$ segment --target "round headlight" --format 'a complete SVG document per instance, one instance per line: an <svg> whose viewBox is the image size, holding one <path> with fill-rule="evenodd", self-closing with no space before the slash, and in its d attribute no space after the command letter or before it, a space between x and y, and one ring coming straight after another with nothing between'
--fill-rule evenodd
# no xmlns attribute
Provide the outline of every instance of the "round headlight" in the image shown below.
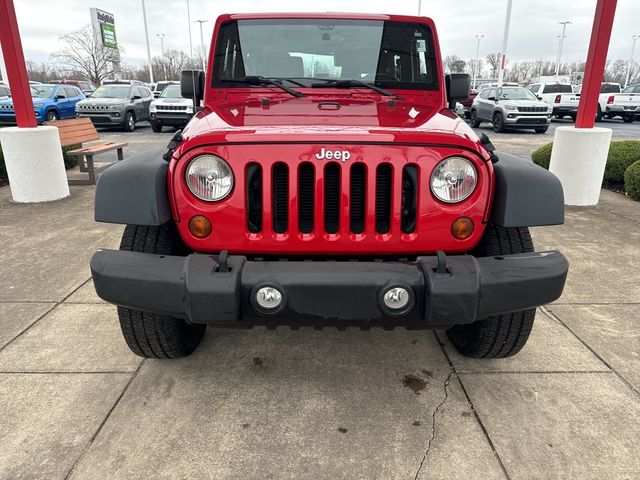
<svg viewBox="0 0 640 480"><path fill-rule="evenodd" d="M230 167L222 158L212 155L203 155L192 160L187 169L186 174L186 182L191 192L200 199L207 201L218 201L224 199L231 191L233 187L234 181L233 173Z"/></svg>
<svg viewBox="0 0 640 480"><path fill-rule="evenodd" d="M473 193L477 183L477 173L472 163L464 158L458 157L450 157L441 161L434 170L431 176L431 190L436 197L443 202L448 203L455 203L463 201Z"/></svg>

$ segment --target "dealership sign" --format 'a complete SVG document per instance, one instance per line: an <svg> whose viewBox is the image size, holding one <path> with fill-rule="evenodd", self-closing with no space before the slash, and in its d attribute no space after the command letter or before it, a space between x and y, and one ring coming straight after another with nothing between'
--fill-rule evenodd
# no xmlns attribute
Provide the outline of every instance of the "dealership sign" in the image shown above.
<svg viewBox="0 0 640 480"><path fill-rule="evenodd" d="M100 10L96 8L91 8L90 11L93 29L97 40L101 43L102 46L109 48L118 48L117 40L116 36L114 15L108 12Z"/></svg>

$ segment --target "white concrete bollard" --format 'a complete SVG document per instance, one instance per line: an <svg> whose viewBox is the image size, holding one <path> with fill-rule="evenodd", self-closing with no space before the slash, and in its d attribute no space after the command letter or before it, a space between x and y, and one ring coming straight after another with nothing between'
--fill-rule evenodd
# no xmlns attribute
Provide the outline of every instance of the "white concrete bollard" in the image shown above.
<svg viewBox="0 0 640 480"><path fill-rule="evenodd" d="M25 128L11 127L0 129L0 143L3 153L12 196L15 202L26 203L46 202L66 198L70 193L63 160L61 145L57 128L52 126L42 126L35 128Z"/></svg>
<svg viewBox="0 0 640 480"><path fill-rule="evenodd" d="M563 187L565 205L584 206L596 205L599 199L606 161L612 136L612 130L607 128L586 128L567 127L556 127L549 170L558 177Z"/></svg>

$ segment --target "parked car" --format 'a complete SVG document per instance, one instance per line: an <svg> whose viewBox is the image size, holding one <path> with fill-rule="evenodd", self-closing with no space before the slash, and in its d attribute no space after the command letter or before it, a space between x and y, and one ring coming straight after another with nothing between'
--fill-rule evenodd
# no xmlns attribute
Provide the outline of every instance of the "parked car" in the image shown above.
<svg viewBox="0 0 640 480"><path fill-rule="evenodd" d="M64 79L62 80L51 80L50 83L53 84L63 84L72 85L78 88L88 97L97 89L92 83L82 80L72 80Z"/></svg>
<svg viewBox="0 0 640 480"><path fill-rule="evenodd" d="M153 98L151 91L144 85L125 83L111 83L99 87L90 98L80 102L76 106L76 116L81 117L90 117L95 126L119 126L125 131L134 131L136 122L149 119L149 106Z"/></svg>
<svg viewBox="0 0 640 480"><path fill-rule="evenodd" d="M117 84L134 85L139 85L146 86L143 81L135 80L125 80L110 79L108 80L104 80L101 85L113 85Z"/></svg>
<svg viewBox="0 0 640 480"><path fill-rule="evenodd" d="M85 95L76 87L69 85L39 84L34 84L30 86L36 120L39 123L67 118L73 118L75 115L75 107L77 103L85 99ZM4 123L15 124L15 113L12 99L8 98L0 102L0 123Z"/></svg>
<svg viewBox="0 0 640 480"><path fill-rule="evenodd" d="M571 84L567 83L535 83L526 87L539 98L552 106L553 110L552 114L559 119L569 116L575 121L576 116L579 103L579 94L574 93Z"/></svg>
<svg viewBox="0 0 640 480"><path fill-rule="evenodd" d="M631 85L623 90L620 84L616 83L604 83L601 85L596 116L596 121L601 121L602 118L611 119L619 116L627 123L632 123L636 118L640 116L640 85ZM582 86L581 85L577 89L580 93Z"/></svg>
<svg viewBox="0 0 640 480"><path fill-rule="evenodd" d="M205 74L196 70L182 71L181 94L205 105L163 151L148 151L116 164L102 174L96 188L95 220L126 225L119 250L99 249L90 262L96 294L117 306L121 330L130 350L143 357L177 358L189 355L200 342L207 327L277 326L446 328L451 344L466 356L492 358L512 356L526 344L538 306L555 300L562 294L569 263L559 251L535 252L528 227L564 223L563 187L552 173L526 160L497 154L486 135L479 137L469 125L445 107L468 97L470 77L454 73L445 78L434 21L427 17L344 13L223 15L217 19L210 51L219 52ZM527 105L540 104L534 97Z"/></svg>
<svg viewBox="0 0 640 480"><path fill-rule="evenodd" d="M545 133L549 126L552 109L548 103L540 100L529 90L523 87L505 87L501 89L492 87L483 89L475 99L471 108L470 117L472 127L478 127L481 122L491 122L495 132L502 132L509 129L532 129L539 133Z"/></svg>
<svg viewBox="0 0 640 480"><path fill-rule="evenodd" d="M194 114L193 100L182 97L180 84L171 84L164 89L158 98L152 101L149 109L151 126L154 132L161 132L164 126L183 127L187 124Z"/></svg>
<svg viewBox="0 0 640 480"><path fill-rule="evenodd" d="M154 97L158 98L165 88L166 88L170 85L178 85L181 83L177 81L160 81L158 82L157 82L152 90Z"/></svg>

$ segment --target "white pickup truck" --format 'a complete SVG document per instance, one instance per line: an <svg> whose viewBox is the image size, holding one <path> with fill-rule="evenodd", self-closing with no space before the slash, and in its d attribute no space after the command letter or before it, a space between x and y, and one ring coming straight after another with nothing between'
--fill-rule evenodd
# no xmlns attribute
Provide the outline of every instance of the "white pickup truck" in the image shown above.
<svg viewBox="0 0 640 480"><path fill-rule="evenodd" d="M627 123L633 122L636 118L640 117L640 84L629 86L621 91L620 85L616 83L603 83L601 87L598 103L598 108L596 116L596 121L600 121L603 117L609 119L619 116ZM578 86L576 91L580 92L581 86Z"/></svg>
<svg viewBox="0 0 640 480"><path fill-rule="evenodd" d="M572 86L567 83L535 83L526 87L533 92L536 96L553 107L552 113L556 118L560 119L566 116L570 116L575 121L576 116L579 103L579 94L574 94Z"/></svg>

